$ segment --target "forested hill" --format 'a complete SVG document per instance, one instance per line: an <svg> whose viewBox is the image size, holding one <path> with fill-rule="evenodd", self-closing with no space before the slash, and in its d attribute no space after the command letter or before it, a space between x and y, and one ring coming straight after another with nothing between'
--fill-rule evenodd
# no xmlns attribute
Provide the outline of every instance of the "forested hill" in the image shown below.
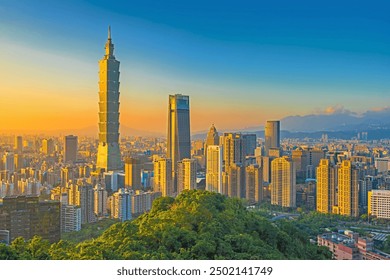
<svg viewBox="0 0 390 280"><path fill-rule="evenodd" d="M10 247L0 246L0 258L19 259L139 259L147 260L156 259L301 259L329 259L329 252L309 243L308 237L287 221L280 221L276 224L269 221L255 212L246 210L241 201L205 191L185 191L175 199L168 197L159 198L154 203L151 211L132 221L114 224L96 239L85 241L74 245L64 240L51 245L39 238L35 238L25 243L19 239L15 240Z"/></svg>

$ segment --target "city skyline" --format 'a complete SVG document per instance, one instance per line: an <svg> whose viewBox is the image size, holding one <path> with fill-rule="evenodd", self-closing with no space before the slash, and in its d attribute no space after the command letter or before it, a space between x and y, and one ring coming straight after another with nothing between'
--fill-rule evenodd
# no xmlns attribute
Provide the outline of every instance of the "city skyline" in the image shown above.
<svg viewBox="0 0 390 280"><path fill-rule="evenodd" d="M206 131L213 122L220 131L243 127L260 126L270 119L280 119L287 116L320 113L332 114L341 110L363 113L369 110L380 110L390 104L390 82L386 78L390 73L389 61L390 57L388 32L390 28L386 10L374 5L356 6L351 11L347 4L338 4L338 9L312 4L304 6L285 2L282 10L277 4L254 4L238 6L211 4L206 10L203 1L197 6L189 4L171 4L166 7L162 3L128 4L121 3L109 4L104 1L70 1L65 6L62 2L32 4L24 0L17 3L0 3L2 45L0 49L2 83L0 89L2 126L2 131L49 131L57 129L80 129L96 125L98 121L96 96L98 75L96 69L96 57L100 57L105 38L101 35L111 23L118 47L116 51L122 62L121 99L121 125L143 131L152 131L165 134L167 124L165 108L166 96L170 94L183 94L191 97L191 131Z"/></svg>

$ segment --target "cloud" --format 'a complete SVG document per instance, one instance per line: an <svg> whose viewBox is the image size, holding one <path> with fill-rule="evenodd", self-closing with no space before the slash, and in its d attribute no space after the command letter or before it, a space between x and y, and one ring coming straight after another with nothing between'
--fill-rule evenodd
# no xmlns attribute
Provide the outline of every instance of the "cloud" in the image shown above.
<svg viewBox="0 0 390 280"><path fill-rule="evenodd" d="M330 115L337 114L344 114L355 115L357 114L347 109L345 109L343 105L336 104L338 105L330 106L328 107L323 110L321 110L317 113L320 114Z"/></svg>
<svg viewBox="0 0 390 280"><path fill-rule="evenodd" d="M389 111L390 109L390 107L388 106L384 107L379 107L373 108L367 111L368 112L380 112Z"/></svg>

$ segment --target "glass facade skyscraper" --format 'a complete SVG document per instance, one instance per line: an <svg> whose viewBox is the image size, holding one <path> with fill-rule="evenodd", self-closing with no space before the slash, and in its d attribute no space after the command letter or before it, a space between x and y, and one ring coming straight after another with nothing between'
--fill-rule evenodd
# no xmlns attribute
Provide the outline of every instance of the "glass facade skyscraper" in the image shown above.
<svg viewBox="0 0 390 280"><path fill-rule="evenodd" d="M167 158L170 158L172 161L172 170L174 186L174 190L176 191L176 180L177 162L183 159L191 157L190 125L189 102L189 96L178 94L169 96L168 121L167 153Z"/></svg>

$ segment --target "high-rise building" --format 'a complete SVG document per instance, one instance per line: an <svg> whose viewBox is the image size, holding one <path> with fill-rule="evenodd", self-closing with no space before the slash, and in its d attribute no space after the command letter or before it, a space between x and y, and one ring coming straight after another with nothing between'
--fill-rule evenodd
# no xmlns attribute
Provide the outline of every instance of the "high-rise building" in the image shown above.
<svg viewBox="0 0 390 280"><path fill-rule="evenodd" d="M223 155L222 146L214 145L209 145L207 148L207 153L206 176L206 185L205 189L208 191L222 193L222 176L223 166L222 167L223 160L222 162Z"/></svg>
<svg viewBox="0 0 390 280"><path fill-rule="evenodd" d="M152 192L145 192L138 190L131 196L132 214L133 215L139 215L144 213L150 210L152 206Z"/></svg>
<svg viewBox="0 0 390 280"><path fill-rule="evenodd" d="M343 160L338 170L338 214L343 215L357 217L359 216L358 200L359 194L359 170L354 166L350 160Z"/></svg>
<svg viewBox="0 0 390 280"><path fill-rule="evenodd" d="M296 174L294 164L290 158L286 157L275 158L271 163L271 204L278 205L285 207L296 207Z"/></svg>
<svg viewBox="0 0 390 280"><path fill-rule="evenodd" d="M78 189L77 193L76 204L81 207L81 222L82 224L95 222L96 220L95 214L94 211L94 193L93 186L88 184L81 184L83 185L78 185Z"/></svg>
<svg viewBox="0 0 390 280"><path fill-rule="evenodd" d="M4 170L8 171L9 174L13 173L15 169L14 157L14 153L6 152L5 152L3 156L3 161L2 159L3 165Z"/></svg>
<svg viewBox="0 0 390 280"><path fill-rule="evenodd" d="M325 152L319 149L306 147L300 148L292 151L292 158L296 166L297 174L298 177L306 179L311 179L315 178L315 170L319 165L321 159L325 158Z"/></svg>
<svg viewBox="0 0 390 280"><path fill-rule="evenodd" d="M60 199L61 209L61 232L65 232L80 231L81 229L81 209L79 206L73 205L69 205L68 202L68 194L66 193L61 193Z"/></svg>
<svg viewBox="0 0 390 280"><path fill-rule="evenodd" d="M132 201L130 192L127 189L121 188L116 192L114 193L111 202L111 216L114 218L119 219L123 222L124 221L131 220L132 216Z"/></svg>
<svg viewBox="0 0 390 280"><path fill-rule="evenodd" d="M245 189L245 170L242 164L238 163L233 163L225 169L226 171L226 175L227 181L225 181L225 185L227 182L227 186L223 189L227 189L227 193L226 193L229 197L244 198L246 194Z"/></svg>
<svg viewBox="0 0 390 280"><path fill-rule="evenodd" d="M245 156L254 156L256 147L257 147L257 138L256 134L245 134L243 135L244 145L244 152Z"/></svg>
<svg viewBox="0 0 390 280"><path fill-rule="evenodd" d="M247 166L245 171L246 181L245 179L246 185L246 200L250 203L248 204L253 204L261 202L263 199L263 194L262 173L262 168L257 165L251 165Z"/></svg>
<svg viewBox="0 0 390 280"><path fill-rule="evenodd" d="M76 183L71 183L67 185L66 190L68 197L68 205L75 205L81 207L81 222L82 224L95 222L96 220L94 209L94 201L95 203L94 195L94 191L93 186L89 184L84 181L80 181Z"/></svg>
<svg viewBox="0 0 390 280"><path fill-rule="evenodd" d="M154 162L154 175L153 188L154 192L161 192L163 197L164 196L174 196L173 184L172 179L172 163L171 159L161 158L155 158L153 164Z"/></svg>
<svg viewBox="0 0 390 280"><path fill-rule="evenodd" d="M210 128L209 132L208 132L204 146L204 154L206 158L206 167L207 165L207 150L208 146L215 145L219 145L219 135L214 125L214 123Z"/></svg>
<svg viewBox="0 0 390 280"><path fill-rule="evenodd" d="M390 190L372 190L368 192L368 215L376 217L382 219L390 219Z"/></svg>
<svg viewBox="0 0 390 280"><path fill-rule="evenodd" d="M224 171L222 175L223 186L222 187L223 193L231 197L245 198L245 148L244 141L243 137L241 133L224 133L223 137L220 138L220 142L223 146L223 163Z"/></svg>
<svg viewBox="0 0 390 280"><path fill-rule="evenodd" d="M377 169L379 174L380 173L386 173L389 169L390 171L390 157L385 157L387 158L375 158L375 166Z"/></svg>
<svg viewBox="0 0 390 280"><path fill-rule="evenodd" d="M141 161L138 159L129 157L125 159L125 187L128 187L134 189L140 189L141 187Z"/></svg>
<svg viewBox="0 0 390 280"><path fill-rule="evenodd" d="M190 158L191 156L190 124L189 101L189 96L178 94L169 96L168 121L167 153L167 158L172 160L172 173L174 187L174 191L177 192L177 182L176 178L177 166L177 162L185 158Z"/></svg>
<svg viewBox="0 0 390 280"><path fill-rule="evenodd" d="M39 196L11 196L9 197L4 197L3 202L0 206L0 230L8 230L10 233L10 241L11 241L18 237L22 237L26 240L33 238L33 236L37 235L54 243L60 240L60 201L39 201Z"/></svg>
<svg viewBox="0 0 390 280"><path fill-rule="evenodd" d="M119 146L119 81L119 68L120 62L114 58L114 46L111 40L111 32L109 26L108 37L105 47L105 55L99 62L99 140L97 160L96 168L111 171L120 170L123 168Z"/></svg>
<svg viewBox="0 0 390 280"><path fill-rule="evenodd" d="M54 143L52 139L43 139L42 142L42 152L47 155L49 155L53 153L54 153L55 147L54 148Z"/></svg>
<svg viewBox="0 0 390 280"><path fill-rule="evenodd" d="M266 122L265 131L265 155L268 156L269 154L269 150L272 148L280 148L280 121L268 121Z"/></svg>
<svg viewBox="0 0 390 280"><path fill-rule="evenodd" d="M242 134L238 133L224 133L223 138L223 157L225 169L225 172L229 166L233 164L244 164L245 162L244 140L243 139Z"/></svg>
<svg viewBox="0 0 390 280"><path fill-rule="evenodd" d="M316 203L317 211L323 213L332 213L333 207L337 205L337 195L336 191L337 183L337 176L338 174L336 165L332 165L329 159L322 159L319 165L316 170L317 183L316 198Z"/></svg>
<svg viewBox="0 0 390 280"><path fill-rule="evenodd" d="M106 189L104 183L98 182L95 187L94 190L94 212L96 216L100 218L102 217L106 217L107 215L107 202L108 194Z"/></svg>
<svg viewBox="0 0 390 280"><path fill-rule="evenodd" d="M14 158L15 171L20 172L21 169L25 167L24 164L24 156L21 154L16 154L15 153Z"/></svg>
<svg viewBox="0 0 390 280"><path fill-rule="evenodd" d="M74 163L77 159L78 141L78 137L73 135L69 135L64 137L64 162L67 163Z"/></svg>
<svg viewBox="0 0 390 280"><path fill-rule="evenodd" d="M177 193L179 194L184 190L193 190L197 188L196 176L197 172L197 161L194 159L184 159L178 162L177 181Z"/></svg>
<svg viewBox="0 0 390 280"><path fill-rule="evenodd" d="M15 145L14 147L16 152L18 153L22 153L23 151L23 141L22 136L16 136L15 139Z"/></svg>

